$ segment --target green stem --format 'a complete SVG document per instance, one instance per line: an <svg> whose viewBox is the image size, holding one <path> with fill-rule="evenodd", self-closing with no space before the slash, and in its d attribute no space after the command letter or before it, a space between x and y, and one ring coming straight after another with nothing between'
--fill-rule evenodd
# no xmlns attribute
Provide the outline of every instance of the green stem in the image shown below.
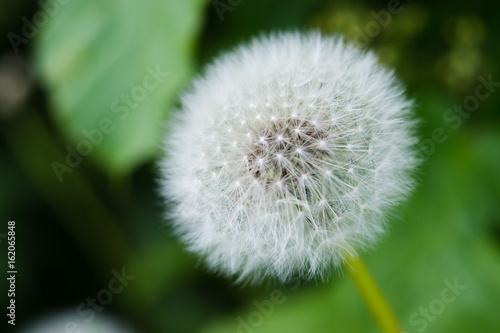
<svg viewBox="0 0 500 333"><path fill-rule="evenodd" d="M377 285L366 266L360 257L359 257L349 259L346 263L346 268L369 311L382 332L387 333L401 333L401 330L395 315L380 289Z"/></svg>

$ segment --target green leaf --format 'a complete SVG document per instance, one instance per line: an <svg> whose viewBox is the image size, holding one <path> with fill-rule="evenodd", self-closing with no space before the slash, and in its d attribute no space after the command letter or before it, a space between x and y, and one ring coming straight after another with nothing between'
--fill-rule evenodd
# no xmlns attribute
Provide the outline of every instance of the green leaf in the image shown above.
<svg viewBox="0 0 500 333"><path fill-rule="evenodd" d="M73 149L97 163L106 171L123 175L153 156L168 112L172 107L179 91L193 72L193 46L200 29L205 0L167 1L115 1L80 0L61 5L58 11L41 31L35 51L35 60L43 81L50 94L53 116Z"/></svg>

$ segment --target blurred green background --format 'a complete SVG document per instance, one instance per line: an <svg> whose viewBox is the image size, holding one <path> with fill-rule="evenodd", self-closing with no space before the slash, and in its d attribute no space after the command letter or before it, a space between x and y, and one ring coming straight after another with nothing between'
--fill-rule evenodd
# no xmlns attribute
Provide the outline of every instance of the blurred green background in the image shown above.
<svg viewBox="0 0 500 333"><path fill-rule="evenodd" d="M405 332L500 332L500 82L500 19L500 5L490 1L376 1L196 0L130 1L68 0L52 1L2 0L0 14L0 135L0 280L3 310L7 306L6 245L7 221L16 220L17 302L17 328L58 309L74 309L107 287L115 269L136 277L96 315L111 314L134 326L137 332L378 332L351 281L341 272L334 272L330 281L280 285L266 283L258 287L240 286L209 273L172 235L162 216L164 208L157 191L155 159L160 155L159 142L170 113L178 104L178 95L196 73L216 55L262 32L280 29L321 29L325 34L340 33L364 47L376 51L382 63L394 68L416 102L416 111L422 122L419 131L424 162L418 174L419 186L408 201L390 213L391 232L374 251L362 255L393 306ZM449 284L464 286L450 299ZM1 326L12 331L3 313Z"/></svg>

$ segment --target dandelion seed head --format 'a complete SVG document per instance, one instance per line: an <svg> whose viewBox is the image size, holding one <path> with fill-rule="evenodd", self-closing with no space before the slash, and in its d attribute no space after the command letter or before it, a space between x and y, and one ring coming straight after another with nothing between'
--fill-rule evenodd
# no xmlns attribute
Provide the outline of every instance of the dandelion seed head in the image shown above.
<svg viewBox="0 0 500 333"><path fill-rule="evenodd" d="M403 88L392 72L379 65L374 54L360 50L338 37L324 37L317 33L282 33L257 38L216 60L182 97L182 108L165 142L166 156L162 161L162 187L165 198L174 203L175 209L169 213L176 231L192 251L201 255L210 269L251 282L258 282L267 276L286 281L298 275L304 278L327 277L333 268L342 264L347 253L353 254L371 247L385 231L384 213L408 194L412 187L411 171L417 164L411 102L405 97ZM199 179L202 186L188 186L193 179Z"/></svg>
<svg viewBox="0 0 500 333"><path fill-rule="evenodd" d="M71 331L75 332L86 333L106 332L107 333L131 333L136 332L129 325L118 319L101 313L92 320L90 321L84 319L75 312L74 309L69 309L63 311L47 314L30 322L26 325L22 326L19 332L24 333L35 333L58 332L66 332L71 325Z"/></svg>

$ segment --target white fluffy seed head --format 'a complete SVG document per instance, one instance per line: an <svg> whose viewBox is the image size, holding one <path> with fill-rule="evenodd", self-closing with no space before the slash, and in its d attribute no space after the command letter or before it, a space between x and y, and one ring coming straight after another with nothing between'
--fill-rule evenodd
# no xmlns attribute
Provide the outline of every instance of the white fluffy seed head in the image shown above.
<svg viewBox="0 0 500 333"><path fill-rule="evenodd" d="M80 315L72 309L62 311L54 314L47 315L34 321L30 324L21 328L20 331L15 331L22 333L32 333L65 332L94 333L131 333L135 332L126 324L112 317L110 317L101 313L97 314L90 322L85 318ZM73 329L68 330L68 324L72 323Z"/></svg>
<svg viewBox="0 0 500 333"><path fill-rule="evenodd" d="M385 230L384 211L402 199L411 189L412 181L409 173L417 163L411 104L392 72L380 66L372 53L364 52L336 37L324 37L317 33L283 33L258 38L217 59L182 98L182 108L165 142L166 156L162 162L162 190L167 201L175 203L175 209L170 215L176 230L192 251L202 255L210 269L251 282L258 282L269 276L284 281L297 277L308 278L328 276L332 267L338 266L350 255L371 246Z"/></svg>

